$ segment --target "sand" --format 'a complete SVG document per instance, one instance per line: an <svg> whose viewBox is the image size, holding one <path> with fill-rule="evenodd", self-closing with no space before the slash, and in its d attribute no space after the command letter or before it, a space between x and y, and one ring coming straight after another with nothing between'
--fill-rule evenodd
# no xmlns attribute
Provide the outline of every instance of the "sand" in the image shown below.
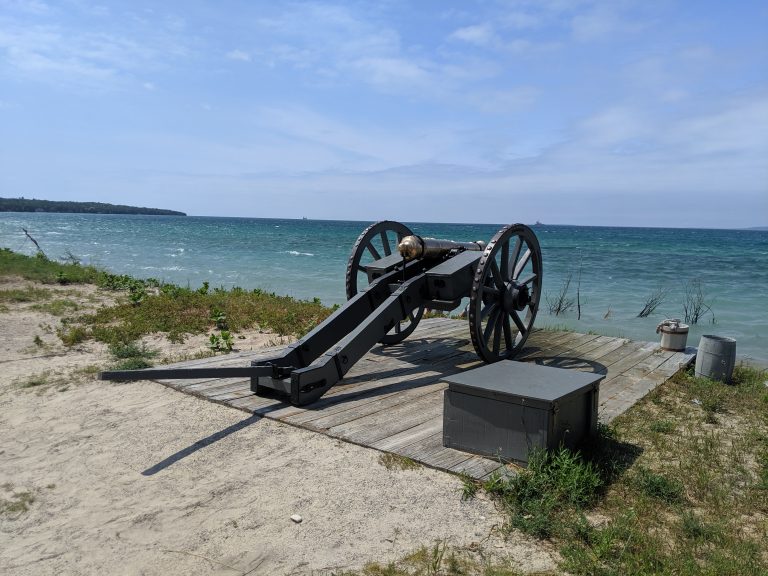
<svg viewBox="0 0 768 576"><path fill-rule="evenodd" d="M319 574L362 567L369 561L390 562L418 548L439 543L480 556L509 559L518 570L535 571L555 570L556 555L548 546L520 535L502 536L503 516L483 493L468 501L460 499L461 481L457 477L431 469L389 470L380 461L380 453L179 393L154 382L114 383L95 381L93 372L110 364L105 347L91 342L67 350L54 333L61 319L26 303L9 303L0 314L0 330L4 336L0 348L0 503L33 497L27 511L0 512L0 574ZM83 309L109 303L114 297L91 288L47 287L64 292ZM156 336L149 345L161 349L161 357L175 359L204 350L203 336L175 346ZM274 335L251 332L237 346L247 350L276 341ZM0 284L0 290L28 285L16 280ZM293 522L291 515L301 515L301 523ZM32 343L37 334L43 345Z"/></svg>

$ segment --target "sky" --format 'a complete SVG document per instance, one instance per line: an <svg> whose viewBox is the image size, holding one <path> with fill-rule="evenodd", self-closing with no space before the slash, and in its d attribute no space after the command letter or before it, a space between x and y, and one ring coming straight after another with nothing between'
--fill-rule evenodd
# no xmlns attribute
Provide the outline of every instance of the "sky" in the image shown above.
<svg viewBox="0 0 768 576"><path fill-rule="evenodd" d="M0 196L59 200L98 201L181 210L192 215L488 223L536 222L587 225L709 227L768 226L768 1L537 0L325 2L239 1L90 2L86 0L0 0Z"/></svg>

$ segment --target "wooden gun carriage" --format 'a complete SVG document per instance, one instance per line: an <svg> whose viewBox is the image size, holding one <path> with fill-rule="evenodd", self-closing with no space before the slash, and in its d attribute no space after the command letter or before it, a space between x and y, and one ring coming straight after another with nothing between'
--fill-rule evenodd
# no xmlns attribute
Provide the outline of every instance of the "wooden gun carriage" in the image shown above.
<svg viewBox="0 0 768 576"><path fill-rule="evenodd" d="M542 282L542 260L538 240L530 228L519 223L502 227L489 242L456 242L415 236L407 226L393 221L381 221L366 228L357 239L348 262L346 273L347 302L305 336L272 358L255 361L249 366L210 368L173 368L102 372L101 379L109 380L173 379L251 377L251 391L258 395L280 395L297 407L314 402L333 386L377 343L398 344L414 331L425 310L451 311L461 306L463 300L469 297L468 318L472 342L478 355L487 363L513 358L523 346L531 330L540 303Z"/></svg>

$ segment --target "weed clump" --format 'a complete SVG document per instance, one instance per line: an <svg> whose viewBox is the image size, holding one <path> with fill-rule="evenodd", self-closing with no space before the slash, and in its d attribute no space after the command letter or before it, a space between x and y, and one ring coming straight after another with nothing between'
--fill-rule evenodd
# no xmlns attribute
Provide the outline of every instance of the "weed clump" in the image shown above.
<svg viewBox="0 0 768 576"><path fill-rule="evenodd" d="M421 464L407 457L392 453L382 453L378 460L380 464L389 470L393 471L396 470L415 470L421 468Z"/></svg>
<svg viewBox="0 0 768 576"><path fill-rule="evenodd" d="M670 434L675 430L675 426L674 422L664 419L666 420L657 420L651 423L649 427L650 431L655 433L664 434Z"/></svg>
<svg viewBox="0 0 768 576"><path fill-rule="evenodd" d="M639 490L646 495L652 498L671 504L683 501L683 486L680 481L670 478L662 474L655 473L643 467L638 468L635 481Z"/></svg>
<svg viewBox="0 0 768 576"><path fill-rule="evenodd" d="M556 294L545 294L545 299L547 303L549 314L552 315L559 316L566 313L574 307L576 303L576 300L568 295L569 290L572 279L572 274L569 274Z"/></svg>
<svg viewBox="0 0 768 576"><path fill-rule="evenodd" d="M70 347L81 343L88 339L90 336L89 332L81 326L64 326L56 331L64 345Z"/></svg>
<svg viewBox="0 0 768 576"><path fill-rule="evenodd" d="M151 360L157 355L157 351L148 348L145 343L138 344L137 340L125 343L119 342L114 342L109 346L109 350L113 357L118 361L113 368L116 370L134 370L152 367Z"/></svg>
<svg viewBox="0 0 768 576"><path fill-rule="evenodd" d="M598 471L592 463L585 460L580 453L563 448L553 452L534 450L529 456L528 467L516 475L505 478L495 474L483 486L490 494L498 495L510 514L511 526L538 537L547 538L558 532L558 526L562 516L584 509L594 502L603 485L603 481Z"/></svg>
<svg viewBox="0 0 768 576"><path fill-rule="evenodd" d="M0 499L0 515L11 515L17 518L22 514L28 511L30 507L35 501L35 497L30 491L23 491L19 492L14 492L11 496L10 500Z"/></svg>

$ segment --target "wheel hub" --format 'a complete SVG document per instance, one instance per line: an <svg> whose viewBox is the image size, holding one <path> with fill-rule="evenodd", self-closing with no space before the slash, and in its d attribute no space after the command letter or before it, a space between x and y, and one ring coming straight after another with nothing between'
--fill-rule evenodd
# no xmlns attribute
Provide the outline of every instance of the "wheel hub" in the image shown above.
<svg viewBox="0 0 768 576"><path fill-rule="evenodd" d="M527 285L519 285L513 282L508 283L502 297L502 307L506 312L517 311L521 311L529 304L531 300L529 291Z"/></svg>

